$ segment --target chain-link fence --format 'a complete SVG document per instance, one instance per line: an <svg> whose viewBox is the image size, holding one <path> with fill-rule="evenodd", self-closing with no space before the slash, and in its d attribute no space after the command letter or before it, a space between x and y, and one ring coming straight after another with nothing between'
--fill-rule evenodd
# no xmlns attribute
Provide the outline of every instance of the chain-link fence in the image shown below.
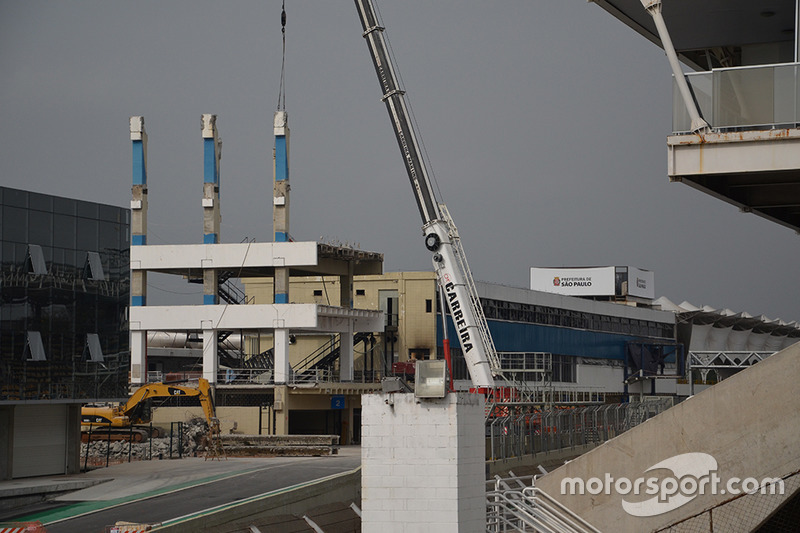
<svg viewBox="0 0 800 533"><path fill-rule="evenodd" d="M800 471L782 477L780 481L772 480L763 484L754 491L737 495L714 507L658 530L664 533L706 533L736 531L741 532L780 533L792 533L798 531L798 518L800 514L800 501L797 493L800 488Z"/></svg>
<svg viewBox="0 0 800 533"><path fill-rule="evenodd" d="M663 398L655 401L637 402L535 411L520 411L502 417L488 418L486 424L487 460L501 460L510 458L604 442L658 414L672 406L672 398Z"/></svg>

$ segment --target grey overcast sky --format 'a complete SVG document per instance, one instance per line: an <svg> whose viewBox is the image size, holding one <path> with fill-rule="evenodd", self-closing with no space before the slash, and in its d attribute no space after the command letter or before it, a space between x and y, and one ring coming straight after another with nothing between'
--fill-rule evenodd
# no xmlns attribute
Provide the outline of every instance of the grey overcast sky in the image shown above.
<svg viewBox="0 0 800 533"><path fill-rule="evenodd" d="M586 0L487 1L382 1L378 4L438 183L459 229L476 279L526 288L531 266L628 265L655 271L656 296L792 321L800 318L800 241L794 233L679 184L669 184L666 174L666 137L671 127L671 77L663 52ZM143 114L149 137L150 244L202 242L202 148L200 114L216 113L223 142L222 177L222 241L271 240L272 116L277 104L281 61L280 1L75 1L0 0L0 184L127 207L130 198L131 164L128 116ZM423 244L419 218L352 1L287 0L286 101L291 130L292 236L297 240L337 241L384 253L386 271L431 269L429 255ZM174 296L157 285L150 288L149 302L162 303Z"/></svg>

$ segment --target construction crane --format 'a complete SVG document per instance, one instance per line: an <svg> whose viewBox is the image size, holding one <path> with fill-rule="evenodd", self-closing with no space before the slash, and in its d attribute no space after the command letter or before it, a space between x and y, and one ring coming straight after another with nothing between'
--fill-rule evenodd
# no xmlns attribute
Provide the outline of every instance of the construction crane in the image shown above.
<svg viewBox="0 0 800 533"><path fill-rule="evenodd" d="M494 388L494 376L500 373L499 360L480 302L456 227L445 205L437 200L406 105L404 91L400 88L383 33L384 29L380 24L371 0L355 0L363 31L383 94L382 99L386 105L411 184L423 223L422 227L426 246L432 254L433 266L451 314L471 379L476 388Z"/></svg>
<svg viewBox="0 0 800 533"><path fill-rule="evenodd" d="M167 383L150 383L141 387L123 404L115 406L83 406L81 412L82 431L87 438L90 431L93 439L127 440L131 438L136 441L141 441L152 436L149 429L141 426L150 422L149 400L156 398L187 397L196 397L199 401L209 426L210 435L219 434L219 422L216 415L210 384L206 379L200 378L197 387Z"/></svg>

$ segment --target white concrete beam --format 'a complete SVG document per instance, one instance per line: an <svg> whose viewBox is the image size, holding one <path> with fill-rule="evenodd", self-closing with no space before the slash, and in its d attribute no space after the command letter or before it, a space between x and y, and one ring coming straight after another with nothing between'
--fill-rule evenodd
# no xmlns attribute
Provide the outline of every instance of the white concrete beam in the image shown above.
<svg viewBox="0 0 800 533"><path fill-rule="evenodd" d="M701 135L677 135L668 137L668 173L670 177L677 177L698 175L793 170L800 169L800 129L781 129L777 130L718 133L712 133Z"/></svg>
<svg viewBox="0 0 800 533"><path fill-rule="evenodd" d="M313 266L317 264L317 244L313 242L294 242L290 243L241 243L219 244L161 245L136 246L131 248L131 269L136 270L154 270L199 268L232 269L262 267Z"/></svg>
<svg viewBox="0 0 800 533"><path fill-rule="evenodd" d="M343 309L313 304L263 304L259 305L208 305L131 307L130 312L130 331L171 331L219 329L236 330L242 329L267 331L280 328L334 332L348 331L347 321L353 321L354 331L383 331L383 316L381 312L357 309Z"/></svg>

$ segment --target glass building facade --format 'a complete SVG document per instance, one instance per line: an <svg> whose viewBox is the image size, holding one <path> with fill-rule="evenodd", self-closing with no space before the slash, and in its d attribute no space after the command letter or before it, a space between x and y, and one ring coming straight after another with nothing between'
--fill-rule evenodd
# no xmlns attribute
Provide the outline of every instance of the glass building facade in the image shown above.
<svg viewBox="0 0 800 533"><path fill-rule="evenodd" d="M129 258L130 212L124 208L0 187L0 402L40 400L46 401L114 399L127 396L129 353L127 314L130 287Z"/></svg>

